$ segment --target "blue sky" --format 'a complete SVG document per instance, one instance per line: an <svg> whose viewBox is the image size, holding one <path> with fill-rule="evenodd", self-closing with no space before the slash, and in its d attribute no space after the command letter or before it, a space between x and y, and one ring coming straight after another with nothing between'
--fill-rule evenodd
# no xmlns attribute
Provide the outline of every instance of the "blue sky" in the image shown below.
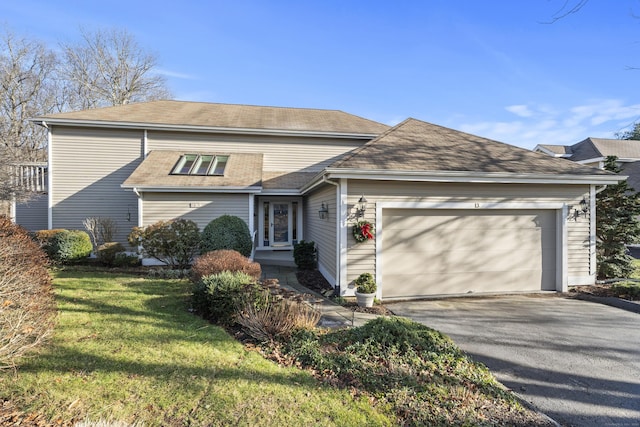
<svg viewBox="0 0 640 427"><path fill-rule="evenodd" d="M579 0L466 0L364 1L334 0L312 1L175 1L5 0L0 3L0 22L19 35L39 39L54 47L60 42L78 40L80 28L126 28L144 48L156 53L176 99L198 101L315 108L338 109L392 125L411 117L531 149L537 144L572 144L589 136L611 138L640 119L640 0L591 0L577 13L548 24L567 1L570 6Z"/></svg>

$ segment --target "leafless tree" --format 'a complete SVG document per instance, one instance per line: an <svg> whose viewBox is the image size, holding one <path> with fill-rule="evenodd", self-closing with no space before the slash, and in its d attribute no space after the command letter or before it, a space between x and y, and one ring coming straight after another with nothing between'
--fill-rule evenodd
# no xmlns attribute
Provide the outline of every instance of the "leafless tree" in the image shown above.
<svg viewBox="0 0 640 427"><path fill-rule="evenodd" d="M63 59L60 71L61 78L66 82L65 93L70 109L74 110L128 104L128 103L170 98L170 94L164 76L154 73L157 63L156 56L142 49L127 30L110 29L92 32L81 30L82 42L77 44L62 44Z"/></svg>
<svg viewBox="0 0 640 427"><path fill-rule="evenodd" d="M58 103L55 78L56 56L40 42L18 37L5 29L0 41L0 200L8 200L12 196L19 200L29 192L23 191L14 178L12 168L15 163L36 162L46 160L46 138L44 130L31 124L28 119L35 116L55 111Z"/></svg>

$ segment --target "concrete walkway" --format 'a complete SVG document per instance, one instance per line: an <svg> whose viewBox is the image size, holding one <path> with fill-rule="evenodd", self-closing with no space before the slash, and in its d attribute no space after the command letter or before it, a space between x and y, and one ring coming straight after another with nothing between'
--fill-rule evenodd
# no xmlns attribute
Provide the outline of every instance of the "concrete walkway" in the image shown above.
<svg viewBox="0 0 640 427"><path fill-rule="evenodd" d="M325 297L301 285L296 278L296 268L291 267L279 266L262 265L262 275L263 279L278 279L279 283L282 288L304 294L308 294L310 296L308 300L321 314L321 319L318 326L329 328L340 328L357 326L361 326L368 321L377 317L377 315L367 313L355 312L350 309L337 304Z"/></svg>

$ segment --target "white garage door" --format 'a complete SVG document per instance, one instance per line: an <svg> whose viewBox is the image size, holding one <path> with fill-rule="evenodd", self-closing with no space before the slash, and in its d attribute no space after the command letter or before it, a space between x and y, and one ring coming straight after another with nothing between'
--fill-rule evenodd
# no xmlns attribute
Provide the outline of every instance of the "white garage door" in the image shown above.
<svg viewBox="0 0 640 427"><path fill-rule="evenodd" d="M497 292L554 290L556 273L556 215L554 210L503 210L383 209L382 278L382 298L408 298L432 295Z"/></svg>

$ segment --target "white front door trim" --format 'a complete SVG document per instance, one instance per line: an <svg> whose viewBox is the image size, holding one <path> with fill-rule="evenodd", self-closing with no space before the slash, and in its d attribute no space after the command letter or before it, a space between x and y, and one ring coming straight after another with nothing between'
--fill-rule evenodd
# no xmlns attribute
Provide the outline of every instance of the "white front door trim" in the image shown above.
<svg viewBox="0 0 640 427"><path fill-rule="evenodd" d="M303 240L303 210L301 197L259 197L258 202L258 244L256 249L263 250L292 249L294 243ZM286 244L274 245L274 228L273 224L274 208L274 204L288 204L288 238ZM297 203L297 208L295 213L297 234L296 239L293 239L293 203ZM268 230L265 234L265 215L268 215ZM269 211L265 212L264 203L269 201ZM266 240L270 243L267 245L263 244Z"/></svg>

